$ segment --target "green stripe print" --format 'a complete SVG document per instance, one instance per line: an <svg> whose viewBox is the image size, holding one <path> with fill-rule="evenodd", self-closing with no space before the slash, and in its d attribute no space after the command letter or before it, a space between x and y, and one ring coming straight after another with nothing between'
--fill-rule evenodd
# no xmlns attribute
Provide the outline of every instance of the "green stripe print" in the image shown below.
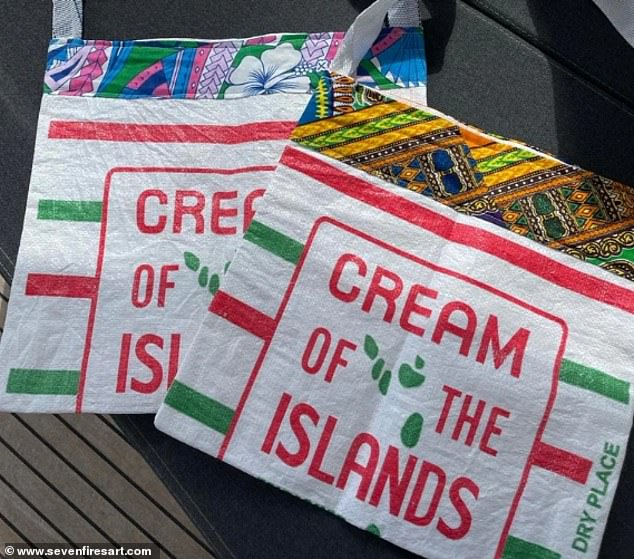
<svg viewBox="0 0 634 559"><path fill-rule="evenodd" d="M31 369L11 369L9 375L7 387L7 393L20 394L45 395L77 395L80 377L80 371L74 370L53 370Z"/></svg>
<svg viewBox="0 0 634 559"><path fill-rule="evenodd" d="M508 536L503 555L502 554L503 559L561 559L561 555L558 553L539 545L512 536Z"/></svg>
<svg viewBox="0 0 634 559"><path fill-rule="evenodd" d="M92 201L70 201L42 199L38 204L38 219L43 220L71 221L86 222L100 222L102 214L102 202Z"/></svg>
<svg viewBox="0 0 634 559"><path fill-rule="evenodd" d="M400 86L392 82L386 77L382 74L374 64L368 60L362 60L359 66L369 73L368 74L375 82L377 87L384 89L396 89L400 88Z"/></svg>
<svg viewBox="0 0 634 559"><path fill-rule="evenodd" d="M297 264L304 248L303 244L261 223L255 220L253 220L244 237L244 239L293 264Z"/></svg>
<svg viewBox="0 0 634 559"><path fill-rule="evenodd" d="M191 418L224 435L228 430L235 412L234 410L215 400L191 388L180 382L175 380L166 397L165 403L174 409Z"/></svg>
<svg viewBox="0 0 634 559"><path fill-rule="evenodd" d="M611 256L601 256L592 258L587 256L586 261L596 265L600 265L611 262L625 261L630 262L634 262L634 248L622 248L618 254Z"/></svg>
<svg viewBox="0 0 634 559"><path fill-rule="evenodd" d="M497 171L506 167L520 163L524 161L536 158L537 154L527 150L521 149L514 149L514 150L497 155L490 158L478 161L477 164L478 170L482 173L489 173Z"/></svg>
<svg viewBox="0 0 634 559"><path fill-rule="evenodd" d="M620 403L629 404L630 398L630 384L624 380L618 379L601 371L580 364L564 358L561 365L559 378L562 382L588 390L611 399Z"/></svg>
<svg viewBox="0 0 634 559"><path fill-rule="evenodd" d="M349 142L357 140L369 135L374 135L386 132L391 130L413 125L438 118L437 116L418 109L413 109L406 112L401 112L352 125L351 127L341 129L337 129L331 133L327 133L305 138L300 138L296 140L300 144L312 149L326 149Z"/></svg>

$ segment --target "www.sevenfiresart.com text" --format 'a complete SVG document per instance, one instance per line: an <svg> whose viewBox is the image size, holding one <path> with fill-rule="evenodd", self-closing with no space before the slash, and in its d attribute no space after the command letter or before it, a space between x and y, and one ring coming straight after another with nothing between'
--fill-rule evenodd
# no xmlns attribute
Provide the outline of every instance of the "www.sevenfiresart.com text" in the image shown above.
<svg viewBox="0 0 634 559"><path fill-rule="evenodd" d="M159 559L160 555L158 546L149 544L122 544L118 545L98 544L80 544L76 545L62 544L41 544L7 543L4 547L4 556L8 559L23 557L140 557L154 559Z"/></svg>

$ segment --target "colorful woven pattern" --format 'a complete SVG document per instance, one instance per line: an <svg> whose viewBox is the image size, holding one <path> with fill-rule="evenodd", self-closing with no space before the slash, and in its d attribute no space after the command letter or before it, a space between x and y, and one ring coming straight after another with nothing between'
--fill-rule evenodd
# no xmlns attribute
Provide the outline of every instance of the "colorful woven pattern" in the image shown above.
<svg viewBox="0 0 634 559"><path fill-rule="evenodd" d="M368 172L398 185L429 196L461 212L487 220L514 232L599 266L634 282L634 190L624 185L562 162L523 144L494 137L428 110L396 102L353 82L349 78L323 76L293 138L299 144Z"/></svg>
<svg viewBox="0 0 634 559"><path fill-rule="evenodd" d="M343 38L343 33L327 33L270 35L255 38L212 42L165 40L142 41L93 41L77 39L55 39L50 43L44 89L46 93L64 95L130 98L152 97L161 98L223 99L275 93L309 93L318 82L320 73L327 69ZM371 86L385 89L426 85L426 69L422 28L385 28L363 60L359 69L359 80Z"/></svg>

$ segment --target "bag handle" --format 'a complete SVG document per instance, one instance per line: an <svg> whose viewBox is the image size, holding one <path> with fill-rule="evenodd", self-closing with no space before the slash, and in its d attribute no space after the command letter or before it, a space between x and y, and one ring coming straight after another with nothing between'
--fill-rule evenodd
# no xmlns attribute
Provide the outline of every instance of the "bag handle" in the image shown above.
<svg viewBox="0 0 634 559"><path fill-rule="evenodd" d="M389 27L417 27L421 25L421 14L418 0L397 0L387 13L387 22Z"/></svg>
<svg viewBox="0 0 634 559"><path fill-rule="evenodd" d="M354 77L361 61L376 40L387 17L391 26L419 26L421 17L419 10L418 0L377 0L358 15L346 33L330 66L330 70L335 73ZM401 25L396 25L397 21Z"/></svg>
<svg viewBox="0 0 634 559"><path fill-rule="evenodd" d="M82 34L84 12L83 7L83 0L53 0L53 14L52 37L73 37L80 38ZM376 9L372 13L376 12L377 22L380 26L387 16L387 22L390 27L417 27L420 23L420 13L417 0L390 0L386 8ZM381 2L377 1L364 11L359 17ZM368 49L372 44L373 40L368 43ZM374 34L374 39L378 35L378 31Z"/></svg>
<svg viewBox="0 0 634 559"><path fill-rule="evenodd" d="M80 38L82 35L83 19L83 0L52 0L53 7L52 14L52 38L65 37L63 38L71 37Z"/></svg>

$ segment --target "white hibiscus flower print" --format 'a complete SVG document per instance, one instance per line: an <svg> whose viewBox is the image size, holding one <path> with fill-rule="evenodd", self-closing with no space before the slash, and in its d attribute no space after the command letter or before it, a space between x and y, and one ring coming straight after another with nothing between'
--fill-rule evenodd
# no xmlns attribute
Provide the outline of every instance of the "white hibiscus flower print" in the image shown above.
<svg viewBox="0 0 634 559"><path fill-rule="evenodd" d="M233 70L228 79L230 85L224 92L224 98L252 96L264 94L283 93L308 93L310 89L310 80L306 75L298 76L294 70L301 62L301 53L288 43L284 43L263 53L260 58L250 55L243 58L238 67Z"/></svg>

